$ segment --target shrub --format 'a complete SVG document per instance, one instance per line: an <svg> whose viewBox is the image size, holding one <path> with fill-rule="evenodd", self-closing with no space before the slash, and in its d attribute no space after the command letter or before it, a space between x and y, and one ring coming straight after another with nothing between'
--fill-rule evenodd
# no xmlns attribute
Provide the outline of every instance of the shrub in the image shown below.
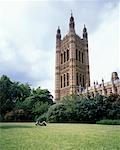
<svg viewBox="0 0 120 150"><path fill-rule="evenodd" d="M48 113L48 121L51 122L66 122L67 120L66 112L66 108L64 104L60 103L58 103L53 105L49 108Z"/></svg>
<svg viewBox="0 0 120 150"><path fill-rule="evenodd" d="M47 113L46 113L42 114L42 115L38 117L36 121L41 121L39 122L47 121Z"/></svg>
<svg viewBox="0 0 120 150"><path fill-rule="evenodd" d="M100 124L113 125L120 125L120 120L114 120L104 119L106 120L101 120L96 122L96 124Z"/></svg>
<svg viewBox="0 0 120 150"><path fill-rule="evenodd" d="M0 121L1 123L4 119L2 115L0 113Z"/></svg>
<svg viewBox="0 0 120 150"><path fill-rule="evenodd" d="M120 96L118 95L112 95L108 97L103 96L101 95L97 95L97 96L93 98L81 96L75 95L70 95L65 97L60 101L60 102L50 107L49 111L48 112L48 118L49 122L70 122L93 123L97 123L95 122L101 120L105 119L118 120L120 119Z"/></svg>

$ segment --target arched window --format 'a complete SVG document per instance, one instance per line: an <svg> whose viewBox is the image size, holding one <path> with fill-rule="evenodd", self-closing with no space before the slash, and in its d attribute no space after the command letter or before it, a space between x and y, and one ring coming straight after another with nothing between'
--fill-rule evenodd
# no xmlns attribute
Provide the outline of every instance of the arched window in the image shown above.
<svg viewBox="0 0 120 150"><path fill-rule="evenodd" d="M63 54L61 54L61 65L63 62Z"/></svg>
<svg viewBox="0 0 120 150"><path fill-rule="evenodd" d="M69 86L69 73L67 73L67 86Z"/></svg>
<svg viewBox="0 0 120 150"><path fill-rule="evenodd" d="M85 87L85 83L84 74L83 77L83 87Z"/></svg>
<svg viewBox="0 0 120 150"><path fill-rule="evenodd" d="M61 77L61 89L62 87L62 75Z"/></svg>
<svg viewBox="0 0 120 150"><path fill-rule="evenodd" d="M65 73L64 76L64 88L66 86L65 81Z"/></svg>
<svg viewBox="0 0 120 150"><path fill-rule="evenodd" d="M76 60L78 60L78 50L76 48Z"/></svg>
<svg viewBox="0 0 120 150"><path fill-rule="evenodd" d="M79 62L81 59L80 58L81 56L81 52L79 50Z"/></svg>
<svg viewBox="0 0 120 150"><path fill-rule="evenodd" d="M66 60L66 52L64 50L64 63Z"/></svg>
<svg viewBox="0 0 120 150"><path fill-rule="evenodd" d="M76 73L76 85L79 85L78 77L78 73Z"/></svg>
<svg viewBox="0 0 120 150"><path fill-rule="evenodd" d="M80 85L81 83L81 73L80 75Z"/></svg>
<svg viewBox="0 0 120 150"><path fill-rule="evenodd" d="M84 54L82 52L82 63L84 63Z"/></svg>
<svg viewBox="0 0 120 150"><path fill-rule="evenodd" d="M69 59L69 50L67 48L67 62Z"/></svg>

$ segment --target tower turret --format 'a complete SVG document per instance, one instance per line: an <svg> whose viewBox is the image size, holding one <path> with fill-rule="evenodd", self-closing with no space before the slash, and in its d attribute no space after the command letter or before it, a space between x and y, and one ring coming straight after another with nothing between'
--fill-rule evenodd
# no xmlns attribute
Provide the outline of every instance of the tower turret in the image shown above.
<svg viewBox="0 0 120 150"><path fill-rule="evenodd" d="M87 39L86 40L88 39L87 29L85 25L84 24L83 33L83 39Z"/></svg>
<svg viewBox="0 0 120 150"><path fill-rule="evenodd" d="M88 35L86 26L84 24L83 32L83 36L84 48L85 58L85 62L86 68L85 66L86 74L86 82L88 85L89 87L90 85L90 77L89 64L89 60L88 47Z"/></svg>
<svg viewBox="0 0 120 150"><path fill-rule="evenodd" d="M56 37L56 60L55 75L55 99L56 101L60 100L60 60L61 46L61 34L60 27L58 27Z"/></svg>
<svg viewBox="0 0 120 150"><path fill-rule="evenodd" d="M56 37L57 40L61 40L61 31L59 25L58 27Z"/></svg>
<svg viewBox="0 0 120 150"><path fill-rule="evenodd" d="M73 14L71 12L71 15L69 25L69 32L75 32L75 24Z"/></svg>
<svg viewBox="0 0 120 150"><path fill-rule="evenodd" d="M118 79L119 79L117 72L112 72L111 80L114 81Z"/></svg>

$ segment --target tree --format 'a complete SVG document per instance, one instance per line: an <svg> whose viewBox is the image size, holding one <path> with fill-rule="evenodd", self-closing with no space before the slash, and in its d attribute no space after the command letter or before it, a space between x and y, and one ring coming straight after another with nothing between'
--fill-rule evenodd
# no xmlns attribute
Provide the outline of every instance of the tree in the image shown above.
<svg viewBox="0 0 120 150"><path fill-rule="evenodd" d="M106 108L106 115L105 119L120 119L120 95L115 94L111 94L109 97L108 96L104 102L106 104L104 104Z"/></svg>
<svg viewBox="0 0 120 150"><path fill-rule="evenodd" d="M11 90L10 90L13 83L12 82L7 76L3 75L0 79L0 114L3 115L8 111L12 110L12 109L14 105L14 103L11 98Z"/></svg>
<svg viewBox="0 0 120 150"><path fill-rule="evenodd" d="M40 88L35 89L37 90L33 89L30 96L26 98L24 102L23 103L23 108L28 115L29 113L29 119L35 120L41 115L48 111L48 108L51 107L49 106L53 104L52 98L53 98L49 91L46 89L42 89L39 87Z"/></svg>
<svg viewBox="0 0 120 150"><path fill-rule="evenodd" d="M66 109L65 105L61 103L58 103L53 105L49 108L48 113L48 121L51 122L67 122L68 121L67 118L65 111Z"/></svg>
<svg viewBox="0 0 120 150"><path fill-rule="evenodd" d="M10 78L5 75L3 75L0 79L0 120L8 119L15 120L19 120L24 119L29 120L33 120L47 111L51 104L52 106L53 102L52 100L53 98L50 92L46 89L42 89L39 87L36 89L31 90L29 84L23 84L19 82L14 82L10 80Z"/></svg>
<svg viewBox="0 0 120 150"><path fill-rule="evenodd" d="M39 87L35 90L34 88L32 91L31 96L33 96L37 95L35 96L39 95L40 101L47 102L50 104L53 104L53 99L52 101L53 97L50 92L46 89L42 89Z"/></svg>

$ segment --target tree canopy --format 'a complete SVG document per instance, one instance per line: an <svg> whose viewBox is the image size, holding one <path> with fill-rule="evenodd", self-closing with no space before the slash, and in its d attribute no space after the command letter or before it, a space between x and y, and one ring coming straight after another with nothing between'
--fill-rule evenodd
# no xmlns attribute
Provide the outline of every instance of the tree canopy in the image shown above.
<svg viewBox="0 0 120 150"><path fill-rule="evenodd" d="M42 89L39 87L35 89L34 88L32 89L28 83L24 84L19 82L12 81L10 78L5 75L3 75L0 79L0 121L23 121L46 120L50 122L75 122L94 123L100 120L105 119L120 119L120 95L112 94L110 96L106 96L98 95L95 97L85 97L82 95L70 95L66 96L59 102L55 104L53 101L53 97L50 92L46 89Z"/></svg>
<svg viewBox="0 0 120 150"><path fill-rule="evenodd" d="M35 89L31 89L31 88L28 83L24 84L19 82L12 81L10 78L5 75L2 75L0 79L0 120L7 121L27 120L33 120L47 111L51 104L52 106L53 102L53 97L50 92L46 89L42 89L39 87Z"/></svg>

